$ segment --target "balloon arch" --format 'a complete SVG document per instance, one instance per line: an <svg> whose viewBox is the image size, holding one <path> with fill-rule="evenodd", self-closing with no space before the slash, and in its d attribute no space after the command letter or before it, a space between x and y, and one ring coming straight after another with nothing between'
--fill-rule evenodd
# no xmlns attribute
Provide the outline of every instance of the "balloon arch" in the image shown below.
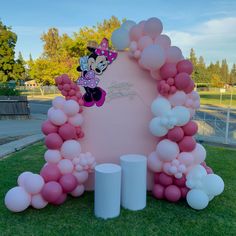
<svg viewBox="0 0 236 236"><path fill-rule="evenodd" d="M154 117L149 124L150 131L156 138L157 142L156 149L148 157L148 168L154 174L153 196L158 199L165 199L174 203L185 198L190 207L199 210L204 209L213 198L223 192L224 186L224 181L205 164L206 152L204 147L196 142L194 136L197 132L198 126L192 119L200 104L199 94L194 89L194 83L190 76L193 71L193 64L184 58L180 49L175 46L171 46L171 40L167 35L162 34L163 26L159 19L154 17L137 23L128 20L112 33L112 44L118 51L127 49L131 59L136 60L140 67L149 71L152 78L156 80L157 90L157 96L150 106ZM8 209L15 212L23 211L29 206L39 209L43 208L49 203L57 205L62 204L66 199L68 194L77 197L83 194L86 181L96 165L95 158L91 153L81 153L80 139L85 136L82 129L83 117L83 106L85 102L79 87L66 75L62 75L55 80L58 87L64 97L57 97L52 101L52 106L48 111L48 118L42 125L42 131L45 135L45 144L48 149L44 155L46 163L38 174L27 172L22 173L18 178L18 186L9 190L5 197L5 204ZM104 52L98 48L100 55Z"/></svg>

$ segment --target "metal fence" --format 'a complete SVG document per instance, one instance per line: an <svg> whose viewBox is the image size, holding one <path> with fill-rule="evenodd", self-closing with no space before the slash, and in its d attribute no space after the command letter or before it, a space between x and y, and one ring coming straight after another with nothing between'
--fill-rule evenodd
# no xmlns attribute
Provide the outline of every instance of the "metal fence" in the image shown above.
<svg viewBox="0 0 236 236"><path fill-rule="evenodd" d="M16 89L20 90L22 95L33 96L38 96L55 95L60 94L60 92L57 87L57 86L50 85L50 86L18 86L17 85Z"/></svg>
<svg viewBox="0 0 236 236"><path fill-rule="evenodd" d="M233 109L229 107L228 108L224 108L211 106L201 106L201 107L196 113L194 117L194 119L198 124L198 132L197 137L199 140L208 141L227 144L236 145L236 109Z"/></svg>

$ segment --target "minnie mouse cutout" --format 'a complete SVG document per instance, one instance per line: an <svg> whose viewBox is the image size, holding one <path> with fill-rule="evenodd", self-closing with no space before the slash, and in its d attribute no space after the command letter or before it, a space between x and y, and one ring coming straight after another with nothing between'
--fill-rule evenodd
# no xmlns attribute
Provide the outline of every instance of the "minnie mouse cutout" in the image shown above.
<svg viewBox="0 0 236 236"><path fill-rule="evenodd" d="M77 80L77 84L83 86L86 92L83 96L84 106L89 107L93 106L95 104L99 107L103 105L105 101L106 93L103 89L97 86L100 81L95 75L101 75L106 69L117 57L117 52L109 50L108 46L109 44L108 39L104 38L101 42L99 46L97 47L93 45L87 47L91 54L80 58L80 66L76 69L81 73L81 77Z"/></svg>

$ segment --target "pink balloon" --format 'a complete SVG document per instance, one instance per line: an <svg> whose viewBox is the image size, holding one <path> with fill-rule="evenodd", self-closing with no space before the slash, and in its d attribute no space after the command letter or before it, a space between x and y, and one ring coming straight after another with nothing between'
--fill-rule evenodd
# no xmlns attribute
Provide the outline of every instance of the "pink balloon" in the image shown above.
<svg viewBox="0 0 236 236"><path fill-rule="evenodd" d="M193 157L194 155L194 160L195 164L199 164L203 162L205 160L206 156L206 151L205 149L201 144L197 143L195 148L192 152Z"/></svg>
<svg viewBox="0 0 236 236"><path fill-rule="evenodd" d="M194 160L194 158L192 154L188 152L181 152L178 156L178 160L179 160L181 164L183 164L187 166L191 166L193 164Z"/></svg>
<svg viewBox="0 0 236 236"><path fill-rule="evenodd" d="M68 75L67 74L63 74L62 76L63 78L62 83L65 84L70 84L71 82L71 81Z"/></svg>
<svg viewBox="0 0 236 236"><path fill-rule="evenodd" d="M54 205L59 205L63 204L66 200L67 198L67 194L66 193L62 193L56 201L52 202L50 202Z"/></svg>
<svg viewBox="0 0 236 236"><path fill-rule="evenodd" d="M157 146L156 149L157 154L160 160L163 161L170 161L176 158L179 153L179 149L178 145L174 142L171 141L167 139L163 139L165 140L160 141Z"/></svg>
<svg viewBox="0 0 236 236"><path fill-rule="evenodd" d="M76 132L76 128L70 124L68 123L65 124L60 127L58 132L59 134L63 139L64 140L75 139L77 137Z"/></svg>
<svg viewBox="0 0 236 236"><path fill-rule="evenodd" d="M40 174L43 178L45 182L55 181L59 180L59 179L61 176L60 170L58 168L56 164L53 164L49 163L43 167L40 172Z"/></svg>
<svg viewBox="0 0 236 236"><path fill-rule="evenodd" d="M170 48L166 50L166 62L169 63L177 63L184 58L183 57L181 50L177 47L175 46L171 46Z"/></svg>
<svg viewBox="0 0 236 236"><path fill-rule="evenodd" d="M145 35L149 35L150 37L154 39L159 35L160 35L163 29L163 27L162 22L157 18L153 17L149 19L144 23L144 28L143 30Z"/></svg>
<svg viewBox="0 0 236 236"><path fill-rule="evenodd" d="M81 151L81 147L79 142L75 140L69 140L65 141L62 145L61 149L61 153L64 158L72 160L73 158L78 157Z"/></svg>
<svg viewBox="0 0 236 236"><path fill-rule="evenodd" d="M162 169L162 161L160 161L156 153L157 152L152 152L148 157L147 161L147 165L150 171L151 170L153 172L160 172Z"/></svg>
<svg viewBox="0 0 236 236"><path fill-rule="evenodd" d="M182 72L188 73L190 75L193 71L193 65L191 61L189 60L183 60L179 62L178 61L177 68L177 69L179 73Z"/></svg>
<svg viewBox="0 0 236 236"><path fill-rule="evenodd" d="M176 201L180 200L181 196L181 192L179 188L178 187L174 185L169 185L171 186L166 187L164 194L167 200L173 202L178 202Z"/></svg>
<svg viewBox="0 0 236 236"><path fill-rule="evenodd" d="M134 52L135 51L136 51L138 46L136 41L131 41L131 42L129 46L130 50Z"/></svg>
<svg viewBox="0 0 236 236"><path fill-rule="evenodd" d="M182 90L188 87L191 82L190 82L191 80L188 74L183 72L178 74L177 74L175 78L175 85L177 89Z"/></svg>
<svg viewBox="0 0 236 236"><path fill-rule="evenodd" d="M160 173L154 173L154 183L157 184L159 183L159 179Z"/></svg>
<svg viewBox="0 0 236 236"><path fill-rule="evenodd" d="M88 172L87 171L83 171L79 172L75 171L74 173L73 171L73 175L77 178L76 179L80 185L81 184L82 184L86 182L88 178Z"/></svg>
<svg viewBox="0 0 236 236"><path fill-rule="evenodd" d="M173 178L170 176L164 173L161 173L159 176L159 184L160 184L164 186L168 186L172 184L173 182Z"/></svg>
<svg viewBox="0 0 236 236"><path fill-rule="evenodd" d="M77 197L81 196L84 192L85 190L84 185L78 184L80 185L76 185L78 186L70 193L73 197Z"/></svg>
<svg viewBox="0 0 236 236"><path fill-rule="evenodd" d="M165 63L160 69L160 74L163 79L166 79L171 77L175 77L177 73L176 65L173 63Z"/></svg>
<svg viewBox="0 0 236 236"><path fill-rule="evenodd" d="M82 115L77 113L77 114L71 117L70 116L68 121L71 125L76 126L81 126L83 122L83 116Z"/></svg>
<svg viewBox="0 0 236 236"><path fill-rule="evenodd" d="M60 178L59 182L62 188L64 193L68 193L73 191L76 188L77 184L78 184L76 179L74 175L72 174L66 174L64 175Z"/></svg>
<svg viewBox="0 0 236 236"><path fill-rule="evenodd" d="M64 84L63 86L63 90L68 91L66 92L70 91L71 87L70 88L70 84Z"/></svg>
<svg viewBox="0 0 236 236"><path fill-rule="evenodd" d="M131 42L132 41L138 41L139 39L140 37L141 39L142 34L142 30L140 26L139 25L135 25L130 29L129 34Z"/></svg>
<svg viewBox="0 0 236 236"><path fill-rule="evenodd" d="M53 163L58 163L61 159L61 155L59 150L53 150L49 149L45 152L44 157L46 162Z"/></svg>
<svg viewBox="0 0 236 236"><path fill-rule="evenodd" d="M174 84L174 79L172 78L168 78L166 81L169 86L175 85Z"/></svg>
<svg viewBox="0 0 236 236"><path fill-rule="evenodd" d="M190 82L188 86L186 86L188 87L183 90L187 93L188 93L192 92L194 89L195 85L192 79L190 79Z"/></svg>
<svg viewBox="0 0 236 236"><path fill-rule="evenodd" d="M171 86L170 89L170 94L174 94L177 90L175 86Z"/></svg>
<svg viewBox="0 0 236 236"><path fill-rule="evenodd" d="M62 159L62 161L61 159L57 165L60 171L60 173L65 174L72 173L74 168L72 161L67 159Z"/></svg>
<svg viewBox="0 0 236 236"><path fill-rule="evenodd" d="M150 73L152 77L153 78L157 80L161 80L162 79L160 75L159 70L152 70Z"/></svg>
<svg viewBox="0 0 236 236"><path fill-rule="evenodd" d="M163 34L159 36L155 39L154 43L159 45L166 50L167 49L171 46L171 41L169 37L167 35Z"/></svg>
<svg viewBox="0 0 236 236"><path fill-rule="evenodd" d="M60 149L61 145L62 147L63 142L62 138L56 133L52 133L48 134L45 138L45 145L46 145L48 149Z"/></svg>
<svg viewBox="0 0 236 236"><path fill-rule="evenodd" d="M47 207L45 206L49 203L48 202L44 200L41 194L35 194L37 195L33 195L31 201L31 206L37 209L41 209L45 207Z"/></svg>
<svg viewBox="0 0 236 236"><path fill-rule="evenodd" d="M198 130L198 126L196 122L192 121L189 121L187 124L182 127L183 130L185 135L188 136L192 136L196 134Z"/></svg>
<svg viewBox="0 0 236 236"><path fill-rule="evenodd" d="M43 122L41 127L42 131L45 135L47 135L51 133L57 133L58 131L58 127L50 122L51 121L47 120Z"/></svg>
<svg viewBox="0 0 236 236"><path fill-rule="evenodd" d="M181 152L190 152L194 150L196 146L196 142L194 138L191 136L185 136L179 143L179 148Z"/></svg>
<svg viewBox="0 0 236 236"><path fill-rule="evenodd" d="M56 109L52 107L48 110L48 118L54 125L58 125L59 126L63 124L67 121L67 117L65 113L60 109Z"/></svg>
<svg viewBox="0 0 236 236"><path fill-rule="evenodd" d="M154 43L153 42L153 41L151 37L147 36L143 36L139 39L138 43L138 47L141 51L148 46Z"/></svg>
<svg viewBox="0 0 236 236"><path fill-rule="evenodd" d="M62 89L61 94L66 97L67 95L68 97L68 92L64 90L63 91Z"/></svg>
<svg viewBox="0 0 236 236"><path fill-rule="evenodd" d="M71 89L68 94L70 96L74 96L76 93L77 92L73 89Z"/></svg>
<svg viewBox="0 0 236 236"><path fill-rule="evenodd" d="M155 184L153 187L152 192L153 196L158 199L163 199L164 197L164 192L165 188L161 185L159 184Z"/></svg>
<svg viewBox="0 0 236 236"><path fill-rule="evenodd" d="M174 94L169 96L169 100L172 106L180 106L184 105L187 99L187 98L186 94L182 91L178 91Z"/></svg>
<svg viewBox="0 0 236 236"><path fill-rule="evenodd" d="M43 198L44 198L44 200L50 203L52 203L56 201L62 194L62 188L59 183L55 182L56 181L51 181L47 183L46 183L43 188L41 193Z"/></svg>
<svg viewBox="0 0 236 236"><path fill-rule="evenodd" d="M173 128L174 129L169 130L168 134L167 138L168 136L168 139L174 142L178 142L182 140L184 136L184 133L181 127L177 127L177 126Z"/></svg>
<svg viewBox="0 0 236 236"><path fill-rule="evenodd" d="M180 179L174 178L174 184L178 186L179 187L185 187L186 185L185 186L186 180L185 176L182 176Z"/></svg>
<svg viewBox="0 0 236 236"><path fill-rule="evenodd" d="M55 80L56 84L60 85L61 83L62 85L63 79L61 76L57 77Z"/></svg>
<svg viewBox="0 0 236 236"><path fill-rule="evenodd" d="M182 187L180 188L181 192L181 198L185 199L187 195L187 194L189 191L190 190L186 187Z"/></svg>
<svg viewBox="0 0 236 236"><path fill-rule="evenodd" d="M54 98L52 102L53 107L55 108L62 109L64 105L65 101L64 97L59 96L55 98Z"/></svg>
<svg viewBox="0 0 236 236"><path fill-rule="evenodd" d="M69 116L73 116L77 114L79 111L80 107L78 103L73 100L67 100L64 104L63 110L65 114Z"/></svg>
<svg viewBox="0 0 236 236"><path fill-rule="evenodd" d="M134 58L139 59L141 56L141 51L140 50L136 50L134 53Z"/></svg>

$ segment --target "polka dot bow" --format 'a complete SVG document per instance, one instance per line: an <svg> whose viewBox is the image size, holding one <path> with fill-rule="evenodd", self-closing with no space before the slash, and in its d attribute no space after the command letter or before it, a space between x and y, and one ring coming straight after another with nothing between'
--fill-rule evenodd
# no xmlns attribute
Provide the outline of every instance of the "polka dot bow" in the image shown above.
<svg viewBox="0 0 236 236"><path fill-rule="evenodd" d="M118 53L114 51L110 51L108 47L109 43L108 44L108 39L104 38L101 42L100 44L95 51L96 54L100 56L103 55L107 58L108 62L111 63L116 59Z"/></svg>

